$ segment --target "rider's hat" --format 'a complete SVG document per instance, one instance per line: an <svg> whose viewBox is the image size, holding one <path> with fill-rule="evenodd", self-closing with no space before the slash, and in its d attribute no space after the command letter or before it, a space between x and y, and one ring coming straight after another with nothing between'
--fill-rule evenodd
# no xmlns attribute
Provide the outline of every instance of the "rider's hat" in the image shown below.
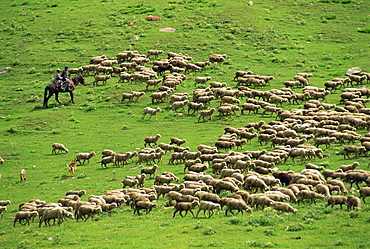
<svg viewBox="0 0 370 249"><path fill-rule="evenodd" d="M67 66L63 67L66 69L69 67Z"/></svg>
<svg viewBox="0 0 370 249"><path fill-rule="evenodd" d="M61 71L61 69L59 68L55 71Z"/></svg>

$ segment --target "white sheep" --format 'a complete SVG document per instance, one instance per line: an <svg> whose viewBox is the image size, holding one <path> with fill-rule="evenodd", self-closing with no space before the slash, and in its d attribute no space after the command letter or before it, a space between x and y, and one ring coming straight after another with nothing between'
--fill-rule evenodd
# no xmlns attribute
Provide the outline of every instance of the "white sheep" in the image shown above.
<svg viewBox="0 0 370 249"><path fill-rule="evenodd" d="M89 160L94 156L97 154L93 151L89 153L78 153L75 158L75 161L80 163L81 165L81 160L83 160L82 164L84 164L87 159L89 165Z"/></svg>
<svg viewBox="0 0 370 249"><path fill-rule="evenodd" d="M93 86L97 86L99 81L102 81L104 86L105 84L106 86L106 81L112 77L109 75L96 75L94 78Z"/></svg>
<svg viewBox="0 0 370 249"><path fill-rule="evenodd" d="M199 112L199 115L198 122L200 122L200 119L204 119L202 120L205 121L205 117L209 117L209 120L212 120L212 117L213 113L217 110L214 108L212 108L208 110L201 110L203 111Z"/></svg>
<svg viewBox="0 0 370 249"><path fill-rule="evenodd" d="M214 210L221 210L221 208L220 204L211 202L212 201L204 201L200 203L198 211L196 214L196 216L197 218L199 213L202 209L204 211L204 215L206 218L209 218L214 214ZM208 217L207 217L206 212L207 210L208 212Z"/></svg>
<svg viewBox="0 0 370 249"><path fill-rule="evenodd" d="M171 110L175 112L179 109L181 109L179 108L183 109L184 112L186 110L184 109L186 105L187 105L189 101L187 100L183 100L185 101L177 101L173 102L173 104L171 106Z"/></svg>
<svg viewBox="0 0 370 249"><path fill-rule="evenodd" d="M151 144L153 144L157 145L157 142L160 137L161 139L161 135L159 134L154 135L156 136L149 136L144 139L144 146L145 148L148 144L151 148Z"/></svg>
<svg viewBox="0 0 370 249"><path fill-rule="evenodd" d="M366 204L365 198L368 196L370 196L370 187L361 187L359 193L360 191L360 198L362 198L363 202Z"/></svg>
<svg viewBox="0 0 370 249"><path fill-rule="evenodd" d="M287 212L291 212L295 214L299 213L298 212L297 209L293 208L290 204L282 202L281 202L275 201L277 202L273 202L271 206L272 206L272 208L278 211Z"/></svg>
<svg viewBox="0 0 370 249"><path fill-rule="evenodd" d="M159 107L155 108L156 109L149 107L145 107L143 111L143 115L141 119L145 119L143 118L147 115L145 114L149 114L150 116L148 120L153 116L157 117L157 115L157 113L162 111L163 110ZM156 117L156 121L158 121L158 120Z"/></svg>
<svg viewBox="0 0 370 249"><path fill-rule="evenodd" d="M358 196L351 195L347 197L347 210L349 211L357 209L356 210L356 211L360 211L361 209L361 202L360 198L356 197Z"/></svg>
<svg viewBox="0 0 370 249"><path fill-rule="evenodd" d="M115 160L116 154L113 154L113 155L105 157L104 156L101 160L101 165L102 169L104 165L105 168L109 168L107 166L108 163L115 163Z"/></svg>
<svg viewBox="0 0 370 249"><path fill-rule="evenodd" d="M57 149L59 152L64 151L66 153L68 153L68 149L62 144L58 143L54 143L53 145L52 143L52 154L55 153L57 153Z"/></svg>
<svg viewBox="0 0 370 249"><path fill-rule="evenodd" d="M204 84L208 81L213 79L210 77L196 77L195 80L195 85L198 84Z"/></svg>
<svg viewBox="0 0 370 249"><path fill-rule="evenodd" d="M192 210L193 209L197 206L199 206L199 201L196 201L196 200L192 202L179 202L174 206L175 210L172 218L174 218L177 212L179 212L181 217L185 217L189 211L190 211L194 218L194 214ZM182 212L185 211L185 216L182 215Z"/></svg>
<svg viewBox="0 0 370 249"><path fill-rule="evenodd" d="M15 215L13 227L14 225L14 228L17 221L23 226L26 224L30 225L30 222L34 220L34 218L39 216L38 212L36 211L20 211ZM22 224L22 222L20 222L24 220L26 220L26 223Z"/></svg>
<svg viewBox="0 0 370 249"><path fill-rule="evenodd" d="M0 158L0 165L4 163L5 162L3 158L1 156Z"/></svg>
<svg viewBox="0 0 370 249"><path fill-rule="evenodd" d="M26 170L25 169L21 169L20 174L20 179L21 183L22 181L26 181L27 179Z"/></svg>

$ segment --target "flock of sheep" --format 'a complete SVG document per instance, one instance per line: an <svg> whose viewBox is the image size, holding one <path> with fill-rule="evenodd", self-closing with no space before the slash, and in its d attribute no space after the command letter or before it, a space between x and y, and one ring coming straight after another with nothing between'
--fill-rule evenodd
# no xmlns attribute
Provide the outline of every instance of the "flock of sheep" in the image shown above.
<svg viewBox="0 0 370 249"><path fill-rule="evenodd" d="M167 197L168 205L174 208L173 219L178 212L183 217L189 212L196 217L201 211L208 218L225 208L225 215L262 210L267 206L279 211L298 214L300 204L308 200L315 205L317 199L327 201L326 206L346 205L348 211L361 209L361 204L370 193L370 172L356 169L358 162L340 166L335 171L309 162L326 157L321 146L328 148L334 144L343 146L344 159L367 157L370 150L370 131L363 136L359 132L370 128L369 110L366 106L370 93L370 89L359 85L370 81L370 74L364 73L343 78L336 78L324 84L325 88L310 86L309 81L312 74L298 73L293 77L294 81L286 81L283 88L263 91L256 88L268 86L275 77L256 75L249 71L237 71L233 80L237 82L237 90L224 83L213 81L211 77L197 77L194 83L205 87L193 91L191 102L189 94L176 92L176 86L182 84L188 72L201 72L211 63L223 63L227 55L210 55L209 61L192 63L188 55L169 53L167 59L153 60L151 69L144 66L152 57L156 58L164 52L160 50L150 50L146 56L134 51L126 51L118 54L116 60L109 60L104 56L91 58L91 65L69 70L70 74L77 73L88 75L93 71L95 75L94 84L111 79L112 73L117 73L121 82L146 83L146 90L154 86L158 91L150 95L153 104L169 101L172 112L184 111L188 106L188 113L198 112L199 120L211 120L214 113L218 112L220 118L233 115L268 115L276 117L276 121L248 123L242 128L227 126L213 146L199 145L195 151L183 146L187 139L171 138L169 143L157 142L163 137L159 134L144 138L144 150L117 153L112 150L102 150L101 166L107 168L109 164L121 167L133 161L137 165L147 164L138 175L125 177L122 188L108 191L102 195L89 195L87 202L80 199L87 191L71 191L56 203L34 200L21 204L14 220L22 225L29 224L36 216L40 217L39 225L50 225L50 221L57 219L59 225L68 218L87 220L102 212L111 213L114 208L123 208L123 204L131 207L138 216L143 209L147 215L153 208L158 208L156 200ZM83 164L97 154L93 151L88 153L78 153L67 169L72 177L77 169L76 163ZM156 174L162 163L185 166L183 179L171 172ZM305 164L306 168L300 172L278 170L279 165L284 164L289 160ZM343 87L340 104L325 104L327 95ZM240 152L245 144L250 143L254 138L261 145L270 146L270 150L251 150ZM134 92L122 94L122 101L138 101L146 92ZM146 107L142 115L156 116L163 109ZM55 143L52 147L52 153L69 152L63 144ZM304 109L285 110L283 106L289 104L304 104ZM4 212L11 201L0 201L0 214ZM154 178L154 184L145 188L146 181ZM209 103L220 101L219 107L211 108ZM293 92L293 88L302 88L302 93ZM169 162L163 162L166 154ZM345 184L350 184L350 189L345 188ZM197 213L192 212L198 206ZM119 67L113 66L120 63Z"/></svg>

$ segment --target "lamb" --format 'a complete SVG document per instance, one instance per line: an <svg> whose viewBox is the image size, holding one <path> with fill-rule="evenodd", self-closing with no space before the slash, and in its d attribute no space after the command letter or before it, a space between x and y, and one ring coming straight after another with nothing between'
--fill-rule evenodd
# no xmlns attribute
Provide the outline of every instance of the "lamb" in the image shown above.
<svg viewBox="0 0 370 249"><path fill-rule="evenodd" d="M102 81L104 86L105 84L106 86L106 81L112 77L109 75L96 75L94 78L93 86L97 86L99 81Z"/></svg>
<svg viewBox="0 0 370 249"><path fill-rule="evenodd" d="M15 225L17 221L23 226L26 224L30 225L30 221L33 221L35 217L38 217L39 215L37 211L19 211L15 216L13 225L15 228ZM22 224L23 219L24 221L25 219L26 223Z"/></svg>
<svg viewBox="0 0 370 249"><path fill-rule="evenodd" d="M157 143L158 139L162 136L159 134L154 135L156 136L149 136L144 139L144 146L145 148L148 144L151 148L151 144L153 144L157 145Z"/></svg>
<svg viewBox="0 0 370 249"><path fill-rule="evenodd" d="M88 218L89 218L93 219L96 214L100 214L102 211L102 209L100 205L93 205L83 204L77 209L76 214L76 220L77 222L80 218L86 222Z"/></svg>
<svg viewBox="0 0 370 249"><path fill-rule="evenodd" d="M363 202L366 204L365 198L368 196L370 196L370 187L361 187L359 193L360 191L360 198L362 198Z"/></svg>
<svg viewBox="0 0 370 249"><path fill-rule="evenodd" d="M287 212L291 212L295 214L299 213L298 212L298 210L294 208L289 204L287 203L281 202L275 201L277 202L273 202L271 206L272 206L272 208L278 211Z"/></svg>
<svg viewBox="0 0 370 249"><path fill-rule="evenodd" d="M356 211L360 211L361 209L361 202L360 198L356 197L358 196L351 195L347 197L347 210L349 211L357 209L356 210Z"/></svg>
<svg viewBox="0 0 370 249"><path fill-rule="evenodd" d="M57 153L57 149L59 152L64 151L66 153L68 153L68 149L62 144L58 143L54 143L53 145L52 143L52 154L55 153Z"/></svg>
<svg viewBox="0 0 370 249"><path fill-rule="evenodd" d="M110 215L111 217L111 214L112 210L118 207L118 204L116 203L112 203L108 204L104 204L100 205L102 209L102 212L107 212L109 217Z"/></svg>
<svg viewBox="0 0 370 249"><path fill-rule="evenodd" d="M328 202L326 206L327 208L330 204L333 209L334 205L340 205L340 209L342 210L342 205L347 205L348 207L347 198L346 196L338 195L333 195L328 198Z"/></svg>
<svg viewBox="0 0 370 249"><path fill-rule="evenodd" d="M89 165L89 160L94 156L97 154L93 151L89 153L78 153L75 158L74 160L77 162L79 162L81 164L84 164L87 159ZM83 162L81 163L81 160L83 160Z"/></svg>
<svg viewBox="0 0 370 249"><path fill-rule="evenodd" d="M127 188L125 187L128 186L131 188L132 188L138 185L139 183L139 181L138 180L134 178L134 179L126 177L122 182L123 186L123 188Z"/></svg>
<svg viewBox="0 0 370 249"><path fill-rule="evenodd" d="M152 100L152 104L157 103L163 102L167 99L168 95L168 92L166 91L162 91L160 92L156 92L151 94L150 97Z"/></svg>
<svg viewBox="0 0 370 249"><path fill-rule="evenodd" d="M143 174L143 173L147 175L149 175L150 179L151 177L151 176L155 174L156 170L158 169L158 165L154 164L156 165L154 165L151 167L146 167L141 169L141 174Z"/></svg>
<svg viewBox="0 0 370 249"><path fill-rule="evenodd" d="M179 202L174 206L175 210L172 218L174 218L178 211L181 217L185 217L189 211L192 213L192 214L194 218L194 214L192 210L193 209L197 206L199 206L199 201L196 201L196 200L192 202ZM182 215L183 210L184 211L186 211L185 216Z"/></svg>
<svg viewBox="0 0 370 249"><path fill-rule="evenodd" d="M160 112L162 112L162 109L158 107L156 109L148 107L145 107L143 111L143 115L141 119L144 119L145 115L147 114L151 115L150 116L148 120L150 120L151 117L154 116L156 117L156 121L158 121L157 117L157 113Z"/></svg>
<svg viewBox="0 0 370 249"><path fill-rule="evenodd" d="M202 110L200 113L199 111L199 115L198 122L200 122L200 119L204 119L202 120L205 121L205 117L209 117L209 120L213 120L212 117L213 113L217 110L214 108L212 108L208 110Z"/></svg>

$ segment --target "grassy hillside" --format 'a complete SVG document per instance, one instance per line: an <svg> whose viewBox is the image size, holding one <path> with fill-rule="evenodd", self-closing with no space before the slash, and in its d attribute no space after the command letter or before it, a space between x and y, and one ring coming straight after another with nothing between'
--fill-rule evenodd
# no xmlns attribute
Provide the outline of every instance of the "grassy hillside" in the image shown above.
<svg viewBox="0 0 370 249"><path fill-rule="evenodd" d="M198 114L172 113L169 103L152 104L150 97L153 90L145 91L145 83L117 83L118 77L111 78L105 86L92 87L93 77L86 77L87 86L77 86L75 93L76 104L57 105L53 97L47 110L42 107L44 89L53 79L56 68L88 66L90 57L104 55L113 60L120 51L136 50L143 54L152 49L164 50L158 59L165 59L167 51L188 54L194 61L206 61L211 54L220 53L228 56L223 65L211 64L204 72L186 73L187 79L175 91L192 93L195 88L194 79L199 76L211 76L213 81L225 82L234 89L236 82L232 80L237 70L250 70L259 75L271 75L275 77L270 86L260 90L279 89L298 72L313 73L310 84L321 88L326 81L343 76L348 68L358 65L364 71L370 72L369 54L369 4L365 1L334 0L294 1L255 1L251 7L244 1L195 0L167 1L63 0L22 1L4 0L0 12L0 68L11 67L9 72L0 74L0 155L6 162L0 166L2 192L0 199L13 201L0 221L0 243L3 248L70 247L112 248L117 246L126 248L201 247L243 248L335 248L366 248L370 246L365 238L369 235L370 207L364 203L360 212L349 212L325 206L327 201L318 201L317 205L292 205L299 210L298 215L277 212L270 209L227 218L223 211L209 219L178 216L172 220L173 209L167 209L167 198L158 200L159 207L147 215L133 216L133 210L126 206L114 211L111 217L104 213L94 220L85 222L65 221L62 226L37 228L37 221L29 226L14 226L11 217L15 215L21 202L36 198L56 203L69 190L85 189L88 194L102 194L108 190L122 188L121 181L128 175L137 175L141 171L134 161L120 169L112 165L106 170L100 167L100 152L107 148L117 152L143 149L144 137L161 134L160 142L169 143L171 137L186 138L188 146L194 151L199 144L213 145L226 126L243 127L250 122L274 120L274 117L255 115L238 115L222 118L215 115L213 121L198 122ZM330 169L336 169L355 160L343 160L343 145L335 144L323 152L331 156L312 162ZM70 163L78 152L97 152L88 165L78 165L76 177L68 178L65 164ZM147 93L137 103L120 103L122 93L134 90ZM184 165L168 165L168 153L157 172L172 171L182 180ZM158 117L159 121L140 119L142 111L146 106L163 108ZM51 143L63 143L69 150L68 154L51 155ZM305 165L288 160L286 164L278 164L279 169L300 171ZM261 146L255 139L241 150L271 150L270 145ZM339 104L341 90L328 95L328 103ZM19 170L27 169L28 181L19 183ZM367 169L369 157L359 157L360 169ZM162 21L146 21L147 15L162 16ZM297 105L283 104L284 109L303 108L303 104ZM176 32L160 32L159 28L176 28ZM60 94L60 100L66 104L69 99L67 94ZM220 100L214 100L210 107L218 107ZM144 186L152 186L154 180L150 178ZM358 130L363 136L368 130ZM359 195L355 188L352 193Z"/></svg>

